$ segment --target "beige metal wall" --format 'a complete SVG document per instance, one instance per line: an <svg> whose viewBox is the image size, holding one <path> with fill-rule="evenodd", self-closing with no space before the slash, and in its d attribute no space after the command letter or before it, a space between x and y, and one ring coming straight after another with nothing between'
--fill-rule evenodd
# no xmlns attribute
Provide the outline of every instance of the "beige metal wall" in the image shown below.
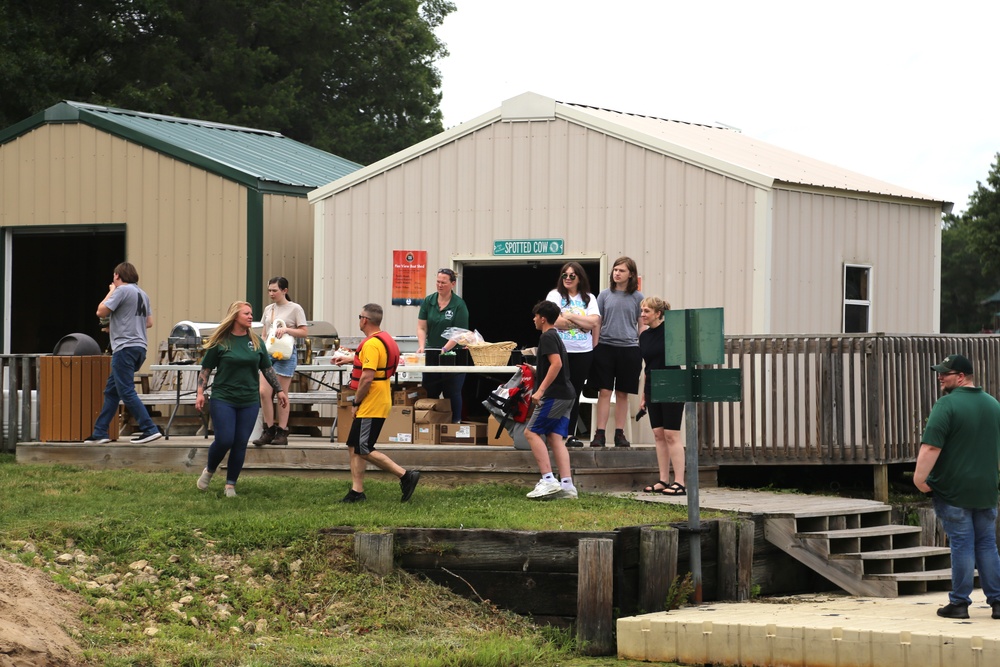
<svg viewBox="0 0 1000 667"><path fill-rule="evenodd" d="M872 265L872 332L931 333L939 330L939 268L941 209L932 207L776 189L774 193L772 327L769 333L837 333L842 331L843 264Z"/></svg>
<svg viewBox="0 0 1000 667"><path fill-rule="evenodd" d="M302 305L308 319L313 319L313 211L306 198L298 196L271 194L264 196L264 238L263 261L264 282L275 276L285 276L289 282L289 295L292 300ZM261 285L262 302L265 306L269 303L266 284Z"/></svg>
<svg viewBox="0 0 1000 667"><path fill-rule="evenodd" d="M247 200L245 187L82 124L47 124L1 146L3 171L0 198L0 226L126 224L127 259L136 265L140 275L140 286L152 297L155 324L149 342L165 340L173 323L183 319L218 320L232 301L246 297L246 232Z"/></svg>
<svg viewBox="0 0 1000 667"><path fill-rule="evenodd" d="M492 261L492 241L499 238L564 238L566 257L629 256L636 258L645 294L663 296L676 308L725 306L727 331L747 333L752 325L756 239L766 201L755 187L560 119L549 121L497 122L315 203L316 233L315 318L331 320L343 334L355 331L357 309L367 301L390 303L392 249L427 249L430 292L434 269L456 262ZM384 327L395 334L415 334L415 309L389 308Z"/></svg>

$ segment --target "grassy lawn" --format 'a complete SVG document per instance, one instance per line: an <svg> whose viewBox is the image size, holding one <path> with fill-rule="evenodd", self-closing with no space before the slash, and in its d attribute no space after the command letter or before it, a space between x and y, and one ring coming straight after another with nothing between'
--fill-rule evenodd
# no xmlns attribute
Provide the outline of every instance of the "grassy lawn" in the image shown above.
<svg viewBox="0 0 1000 667"><path fill-rule="evenodd" d="M686 508L583 493L578 501L531 502L524 498L527 488L505 485L477 485L448 490L421 483L410 503L400 504L398 483L366 481L367 504L345 505L338 502L347 489L347 482L285 477L246 477L240 481L238 498L225 498L221 478L205 494L195 489L196 474L88 471L64 466L18 466L8 454L0 457L0 556L49 572L54 580L82 596L89 605L83 635L77 638L90 664L115 667L128 665L317 666L339 665L542 666L646 665L613 658L582 658L570 631L535 626L527 619L461 597L401 570L385 578L357 571L351 538L324 534L323 528L346 525L373 531L392 527L491 528L534 530L598 530L685 520Z"/></svg>

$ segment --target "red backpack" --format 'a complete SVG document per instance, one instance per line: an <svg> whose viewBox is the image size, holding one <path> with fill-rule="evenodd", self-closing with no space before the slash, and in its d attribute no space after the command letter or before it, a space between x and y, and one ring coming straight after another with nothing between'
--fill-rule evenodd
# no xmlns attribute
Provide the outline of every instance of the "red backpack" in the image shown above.
<svg viewBox="0 0 1000 667"><path fill-rule="evenodd" d="M497 432L497 437L508 422L525 423L530 416L533 409L531 398L535 385L535 372L533 367L522 363L513 376L503 385L491 392L483 403L487 410L497 418L500 423L500 427Z"/></svg>

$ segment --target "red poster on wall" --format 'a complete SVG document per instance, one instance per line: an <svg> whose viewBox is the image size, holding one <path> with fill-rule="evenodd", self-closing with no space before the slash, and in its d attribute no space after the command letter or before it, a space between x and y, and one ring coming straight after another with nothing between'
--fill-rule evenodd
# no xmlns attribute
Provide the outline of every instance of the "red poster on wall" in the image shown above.
<svg viewBox="0 0 1000 667"><path fill-rule="evenodd" d="M427 251L421 250L393 250L392 305L407 306L420 306L424 297L426 289L427 259Z"/></svg>

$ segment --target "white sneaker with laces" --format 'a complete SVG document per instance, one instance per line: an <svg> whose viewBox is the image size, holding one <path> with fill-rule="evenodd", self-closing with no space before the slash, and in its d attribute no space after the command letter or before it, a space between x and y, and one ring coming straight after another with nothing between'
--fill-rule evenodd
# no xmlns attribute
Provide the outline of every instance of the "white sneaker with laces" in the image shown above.
<svg viewBox="0 0 1000 667"><path fill-rule="evenodd" d="M565 487L561 488L560 492L556 497L560 499L578 499L578 492L575 486Z"/></svg>
<svg viewBox="0 0 1000 667"><path fill-rule="evenodd" d="M527 494L528 498L536 499L554 497L563 489L557 480L549 480L541 479L532 491Z"/></svg>

